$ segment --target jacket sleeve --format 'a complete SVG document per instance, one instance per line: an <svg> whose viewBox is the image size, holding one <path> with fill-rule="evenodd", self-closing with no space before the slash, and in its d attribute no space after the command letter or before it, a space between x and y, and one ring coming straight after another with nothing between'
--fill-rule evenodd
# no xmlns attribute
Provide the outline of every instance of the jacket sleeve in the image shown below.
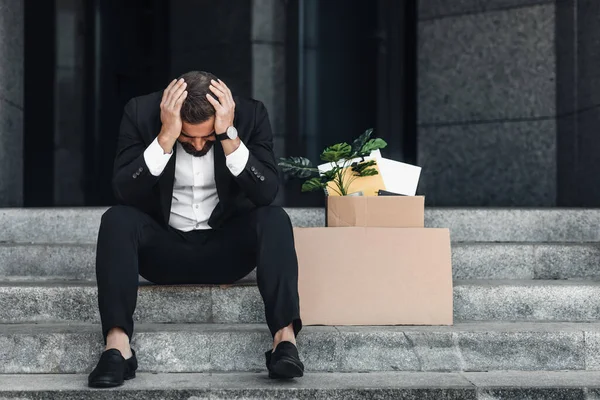
<svg viewBox="0 0 600 400"><path fill-rule="evenodd" d="M121 123L113 174L113 189L115 196L119 203L134 206L140 205L151 193L153 186L157 183L160 176L153 176L145 162L144 153L146 146L143 140L137 124L137 103L135 98L126 103Z"/></svg>
<svg viewBox="0 0 600 400"><path fill-rule="evenodd" d="M263 206L270 205L275 199L279 189L279 178L277 166L273 149L273 136L267 110L262 102L257 102L255 110L254 127L247 143L245 144L249 151L248 161L244 169L235 179L248 198L257 206Z"/></svg>

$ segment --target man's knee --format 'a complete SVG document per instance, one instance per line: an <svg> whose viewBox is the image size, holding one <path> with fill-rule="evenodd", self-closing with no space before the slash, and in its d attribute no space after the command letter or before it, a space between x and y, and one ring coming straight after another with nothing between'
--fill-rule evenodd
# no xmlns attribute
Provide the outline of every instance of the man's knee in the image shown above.
<svg viewBox="0 0 600 400"><path fill-rule="evenodd" d="M116 205L111 207L102 215L101 220L101 227L113 227L117 226L122 227L132 224L137 218L136 218L140 211L133 207L121 205Z"/></svg>
<svg viewBox="0 0 600 400"><path fill-rule="evenodd" d="M257 219L260 224L266 222L276 224L291 224L289 216L282 207L278 206L264 206L256 209L256 213Z"/></svg>

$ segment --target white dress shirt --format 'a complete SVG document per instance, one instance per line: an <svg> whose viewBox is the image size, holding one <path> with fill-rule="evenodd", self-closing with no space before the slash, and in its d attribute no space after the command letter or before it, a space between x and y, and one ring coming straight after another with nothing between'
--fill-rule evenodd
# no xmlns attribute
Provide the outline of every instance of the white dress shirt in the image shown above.
<svg viewBox="0 0 600 400"><path fill-rule="evenodd" d="M219 201L215 182L214 159L214 145L205 156L195 157L187 153L179 142L176 142L177 150L174 183L169 223L170 226L181 231L187 231L203 229L211 229L208 223L209 218ZM174 152L165 154L156 138L144 152L144 159L151 174L155 176L161 175ZM238 148L226 157L226 165L234 177L238 176L244 169L249 159L249 151L242 141Z"/></svg>

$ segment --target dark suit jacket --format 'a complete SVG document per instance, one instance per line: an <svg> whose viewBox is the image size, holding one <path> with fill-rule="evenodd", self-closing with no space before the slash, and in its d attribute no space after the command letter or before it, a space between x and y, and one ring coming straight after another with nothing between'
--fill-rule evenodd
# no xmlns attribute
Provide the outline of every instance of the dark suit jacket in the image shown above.
<svg viewBox="0 0 600 400"><path fill-rule="evenodd" d="M265 206L273 203L279 188L279 177L273 150L272 133L266 108L261 102L251 99L234 96L236 106L234 124L238 131L240 139L249 149L250 155L245 169L235 178L226 166L226 158L220 142L216 141L214 145L215 179L219 198L219 202L209 219L209 225L215 229L231 217L248 211L258 206ZM176 153L172 156L162 174L156 178L149 171L143 156L145 150L157 136L161 128L160 111L161 91L147 95L134 98L126 104L121 124L113 175L113 189L119 203L136 207L151 215L160 223L167 226L169 220L174 180Z"/></svg>

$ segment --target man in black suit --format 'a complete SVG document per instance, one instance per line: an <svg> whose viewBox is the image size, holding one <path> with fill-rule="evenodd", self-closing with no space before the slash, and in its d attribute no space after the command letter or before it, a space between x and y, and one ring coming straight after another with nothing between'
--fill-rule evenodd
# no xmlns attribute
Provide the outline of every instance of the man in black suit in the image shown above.
<svg viewBox="0 0 600 400"><path fill-rule="evenodd" d="M127 103L121 125L113 179L114 191L119 204L110 208L102 217L98 236L96 266L99 308L106 347L96 367L89 376L89 385L93 387L112 387L134 377L137 364L135 352L128 346L133 333L133 315L136 304L139 275L156 284L230 284L245 276L256 267L258 287L264 301L267 324L273 337L273 349L265 353L270 378L290 378L302 376L304 367L299 358L295 339L302 326L299 313L298 270L291 221L283 209L272 205L279 188L278 172L273 151L272 136L267 110L260 101L234 96L225 84L210 73L193 71L170 83L165 91L135 98Z"/></svg>

